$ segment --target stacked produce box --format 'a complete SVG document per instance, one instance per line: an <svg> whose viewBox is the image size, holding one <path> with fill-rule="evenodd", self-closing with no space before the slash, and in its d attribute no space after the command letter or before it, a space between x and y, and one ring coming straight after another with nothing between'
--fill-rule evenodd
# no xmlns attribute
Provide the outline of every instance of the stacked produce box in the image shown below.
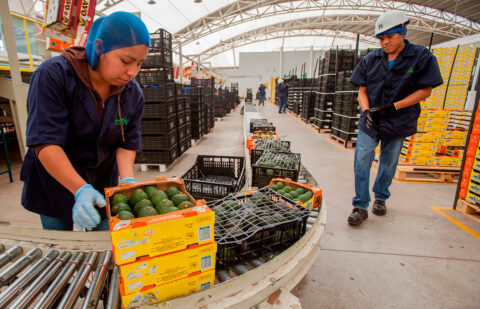
<svg viewBox="0 0 480 309"><path fill-rule="evenodd" d="M142 122L142 148L136 156L136 163L155 164L170 164L179 156L178 143L178 134L177 130L178 126L177 108L183 109L183 105L179 106L176 101L175 88L173 81L173 71L171 34L161 28L151 35L151 42L152 46L146 59L141 69L136 78L137 82L141 85L144 95L145 104Z"/></svg>
<svg viewBox="0 0 480 309"><path fill-rule="evenodd" d="M289 87L287 101L287 109L293 113L298 114L301 108L301 106L303 99L303 95L304 91L303 86L300 79L292 78L289 82Z"/></svg>
<svg viewBox="0 0 480 309"><path fill-rule="evenodd" d="M355 142L358 134L358 121L361 113L358 102L358 88L349 82L351 76L353 71L351 70L345 70L337 73L335 99L333 107L332 128L331 134L346 142Z"/></svg>
<svg viewBox="0 0 480 309"><path fill-rule="evenodd" d="M178 156L180 156L187 150L191 147L191 115L190 104L186 103L183 87L181 84L175 84L176 94L177 125L177 144Z"/></svg>
<svg viewBox="0 0 480 309"><path fill-rule="evenodd" d="M472 75L472 69L474 66L477 53L477 47L472 47L464 46L462 47L450 47L436 48L432 50L438 61L444 84L433 89L431 95L426 101L426 107L430 109L464 110L467 93L469 88Z"/></svg>
<svg viewBox="0 0 480 309"><path fill-rule="evenodd" d="M203 116L202 121L202 130L203 134L208 134L214 126L215 122L215 108L214 104L215 80L213 77L208 79L195 79L195 78L191 80L191 84L192 88L195 87L203 87L203 98L204 108L202 116Z"/></svg>
<svg viewBox="0 0 480 309"><path fill-rule="evenodd" d="M204 203L195 201L186 191L183 181L160 178L154 181L123 187L108 188L105 190L113 250L114 260L119 270L120 292L124 308L133 308L144 305L156 303L209 288L214 284L217 245L214 241L214 214Z"/></svg>
<svg viewBox="0 0 480 309"><path fill-rule="evenodd" d="M467 130L461 130L452 130L453 127L449 127L450 120L452 116L452 111L446 110L431 110L423 109L419 118L417 129L419 133L405 139L404 145L402 149L399 162L408 164L429 165L448 165L459 166L461 163L466 142ZM456 114L461 113L457 111Z"/></svg>

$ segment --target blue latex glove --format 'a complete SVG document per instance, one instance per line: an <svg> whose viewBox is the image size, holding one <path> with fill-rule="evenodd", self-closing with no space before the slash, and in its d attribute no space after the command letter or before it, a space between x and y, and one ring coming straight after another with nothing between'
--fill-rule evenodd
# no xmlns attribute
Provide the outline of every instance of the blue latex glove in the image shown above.
<svg viewBox="0 0 480 309"><path fill-rule="evenodd" d="M101 220L101 218L98 212L93 205L100 207L106 207L106 202L103 196L92 186L93 185L88 184L78 189L75 195L75 203L72 212L72 218L74 223L79 230L83 230L83 228L90 230L99 224Z"/></svg>
<svg viewBox="0 0 480 309"><path fill-rule="evenodd" d="M124 182L127 182L131 184L136 184L137 182L137 180L133 177L125 177L121 179L120 180L119 182L121 183Z"/></svg>

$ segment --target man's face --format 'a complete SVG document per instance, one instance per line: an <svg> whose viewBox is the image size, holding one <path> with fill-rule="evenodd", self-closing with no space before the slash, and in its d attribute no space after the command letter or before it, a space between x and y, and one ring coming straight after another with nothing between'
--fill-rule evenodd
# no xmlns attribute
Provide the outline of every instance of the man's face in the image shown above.
<svg viewBox="0 0 480 309"><path fill-rule="evenodd" d="M388 54L390 54L398 52L403 48L404 42L404 36L398 33L394 33L392 34L388 34L380 36L379 39L381 48Z"/></svg>
<svg viewBox="0 0 480 309"><path fill-rule="evenodd" d="M98 67L97 69L105 80L112 85L117 86L128 83L130 81L136 76L140 69L141 65L146 58L148 53L148 48L145 44L135 46L117 49L101 55Z"/></svg>

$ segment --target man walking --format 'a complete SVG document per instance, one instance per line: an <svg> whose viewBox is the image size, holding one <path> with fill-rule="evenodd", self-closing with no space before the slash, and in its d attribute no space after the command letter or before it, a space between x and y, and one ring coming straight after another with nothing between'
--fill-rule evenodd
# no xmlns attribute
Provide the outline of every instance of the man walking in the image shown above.
<svg viewBox="0 0 480 309"><path fill-rule="evenodd" d="M279 109L278 113L286 113L287 100L288 92L288 87L284 82L284 80L280 78L278 81L277 87L279 100Z"/></svg>
<svg viewBox="0 0 480 309"><path fill-rule="evenodd" d="M259 105L263 105L264 107L264 102L266 93L265 88L266 90L266 86L262 83L261 83L258 89L259 93Z"/></svg>
<svg viewBox="0 0 480 309"><path fill-rule="evenodd" d="M417 121L421 110L419 102L429 97L433 88L443 83L436 59L425 47L412 44L405 38L409 21L405 14L399 11L387 11L379 17L375 25L375 35L379 39L381 48L373 51L360 61L349 81L360 87L358 97L359 104L362 111L362 115L359 121L359 130L355 152L354 163L355 185L355 196L352 201L354 209L348 218L349 225L360 226L368 217L367 209L370 201L369 184L370 169L374 158L374 150L381 141L380 163L377 176L373 188L375 199L372 210L373 214L383 216L388 211L385 202L390 196L389 188L395 174L399 156L405 137L415 134L417 130Z"/></svg>

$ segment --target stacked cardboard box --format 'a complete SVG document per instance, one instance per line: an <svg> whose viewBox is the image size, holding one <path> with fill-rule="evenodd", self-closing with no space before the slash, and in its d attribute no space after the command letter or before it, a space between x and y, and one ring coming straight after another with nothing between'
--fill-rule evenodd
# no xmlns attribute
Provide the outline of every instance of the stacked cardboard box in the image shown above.
<svg viewBox="0 0 480 309"><path fill-rule="evenodd" d="M472 69L474 64L477 48L464 46L465 47L458 47L439 48L433 49L433 54L436 56L444 83L444 84L432 90L432 95L426 101L427 108L434 109L460 110L464 108L471 77Z"/></svg>
<svg viewBox="0 0 480 309"><path fill-rule="evenodd" d="M160 178L155 181L137 184L125 187L106 188L107 211L110 215L111 197L116 193L121 193L129 197L134 190L149 185L155 186L159 189L164 191L168 188L174 186L181 192L187 194L195 206L166 214L139 218L128 220L121 220L115 216L109 218L114 259L119 271L120 292L124 308L134 308L141 305L152 304L206 289L214 284L217 245L214 241L214 228L215 214L206 206L204 201L195 201L186 191L183 181L172 179Z"/></svg>

